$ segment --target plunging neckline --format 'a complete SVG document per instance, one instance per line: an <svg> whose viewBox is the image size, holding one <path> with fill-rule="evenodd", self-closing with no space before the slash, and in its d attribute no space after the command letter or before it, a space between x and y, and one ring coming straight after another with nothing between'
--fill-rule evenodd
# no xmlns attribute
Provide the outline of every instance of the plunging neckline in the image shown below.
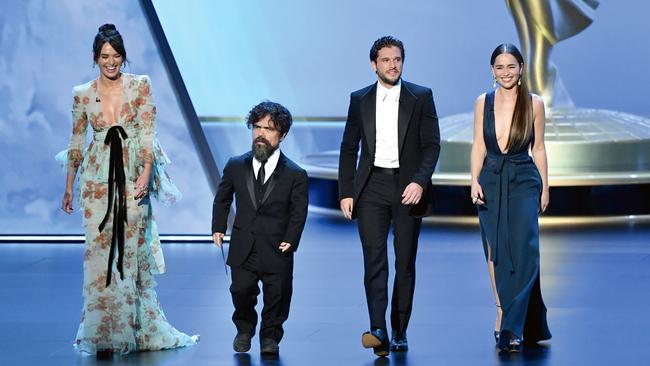
<svg viewBox="0 0 650 366"><path fill-rule="evenodd" d="M496 129L496 110L495 112L496 99L497 91L500 89L496 89L494 92L494 96L492 102L492 108L493 120L492 127L494 134L494 138L496 146L500 154L505 156L509 154L509 150L508 150L504 152L498 142L498 139ZM510 131L508 131L508 141L510 136Z"/></svg>
<svg viewBox="0 0 650 366"><path fill-rule="evenodd" d="M110 123L104 119L103 102L99 92L99 81L101 76L95 79L95 87L94 89L99 105L100 112L102 116L102 121L106 123L109 128L116 126L121 126L121 113L120 111L124 102L124 98L125 80L126 75L123 73L120 75L121 81L120 101L118 106L116 119L114 123Z"/></svg>

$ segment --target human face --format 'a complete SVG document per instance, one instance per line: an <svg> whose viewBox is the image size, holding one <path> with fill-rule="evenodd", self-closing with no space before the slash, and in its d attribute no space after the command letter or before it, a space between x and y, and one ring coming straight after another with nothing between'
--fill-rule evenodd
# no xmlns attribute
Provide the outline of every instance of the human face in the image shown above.
<svg viewBox="0 0 650 366"><path fill-rule="evenodd" d="M262 161L266 161L278 147L283 137L276 128L269 115L268 115L263 118L252 125L252 137L253 141L252 146L253 153L256 159Z"/></svg>
<svg viewBox="0 0 650 366"><path fill-rule="evenodd" d="M109 79L114 80L118 78L120 74L120 70L122 65L124 61L122 56L111 46L109 42L105 42L101 49L100 53L96 61L99 67L100 71L100 75Z"/></svg>
<svg viewBox="0 0 650 366"><path fill-rule="evenodd" d="M403 62L401 50L395 46L381 48L378 52L378 55L376 60L371 61L371 65L378 77L379 82L386 87L389 88L396 85L399 81L401 76Z"/></svg>
<svg viewBox="0 0 650 366"><path fill-rule="evenodd" d="M500 86L506 89L511 89L516 86L521 76L522 68L523 64L519 64L515 57L512 54L504 53L496 57L494 64L492 67L493 74Z"/></svg>

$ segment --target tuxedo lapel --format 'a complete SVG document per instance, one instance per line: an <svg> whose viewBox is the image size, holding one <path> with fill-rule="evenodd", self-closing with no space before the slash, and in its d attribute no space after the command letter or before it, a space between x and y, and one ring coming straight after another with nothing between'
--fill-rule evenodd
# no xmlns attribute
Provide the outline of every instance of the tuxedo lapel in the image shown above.
<svg viewBox="0 0 650 366"><path fill-rule="evenodd" d="M280 152L280 157L276 166L271 176L268 180L266 184L265 192L260 205L264 205L267 199L275 187L280 178L280 176L286 164L284 154Z"/></svg>
<svg viewBox="0 0 650 366"><path fill-rule="evenodd" d="M369 149L370 156L374 157L376 145L376 103L377 83L361 98L361 104L360 108L363 124L364 134L366 138L366 142Z"/></svg>
<svg viewBox="0 0 650 366"><path fill-rule="evenodd" d="M254 185L255 183L255 179L253 171L252 159L252 155L250 155L245 158L244 170L245 168L245 178L247 189L253 206L257 211L257 203L255 197L255 189Z"/></svg>
<svg viewBox="0 0 650 366"><path fill-rule="evenodd" d="M411 117L417 98L409 89L404 81L402 81L399 104L398 121L398 145L400 156L404 141Z"/></svg>

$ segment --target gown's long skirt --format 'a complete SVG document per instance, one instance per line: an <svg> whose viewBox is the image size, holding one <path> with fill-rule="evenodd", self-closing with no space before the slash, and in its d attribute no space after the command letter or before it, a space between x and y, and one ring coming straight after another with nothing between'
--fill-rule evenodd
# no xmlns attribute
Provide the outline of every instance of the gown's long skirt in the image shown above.
<svg viewBox="0 0 650 366"><path fill-rule="evenodd" d="M546 319L546 309L541 295L540 284L540 261L538 215L540 207L540 198L542 183L540 175L530 156L525 153L512 156L505 155L497 156L489 155L485 160L479 179L487 204L477 206L486 258L494 263L496 287L503 313L500 331L507 330L529 342L535 342L551 338ZM488 258L489 251L492 257Z"/></svg>

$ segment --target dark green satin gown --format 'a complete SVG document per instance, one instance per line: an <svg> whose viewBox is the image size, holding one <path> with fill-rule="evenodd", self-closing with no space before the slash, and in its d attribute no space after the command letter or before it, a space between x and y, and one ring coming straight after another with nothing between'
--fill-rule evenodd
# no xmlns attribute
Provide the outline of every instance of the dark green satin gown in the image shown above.
<svg viewBox="0 0 650 366"><path fill-rule="evenodd" d="M495 130L494 105L494 90L485 96L483 132L487 152L479 178L486 204L477 206L484 248L487 260L489 248L494 265L496 286L503 313L500 331L508 330L528 342L535 342L552 338L546 321L546 309L541 295L540 284L540 262L538 217L542 184L541 177L531 157L528 153L528 148L534 140L534 135L530 137L529 143L519 150L502 153L498 145Z"/></svg>

